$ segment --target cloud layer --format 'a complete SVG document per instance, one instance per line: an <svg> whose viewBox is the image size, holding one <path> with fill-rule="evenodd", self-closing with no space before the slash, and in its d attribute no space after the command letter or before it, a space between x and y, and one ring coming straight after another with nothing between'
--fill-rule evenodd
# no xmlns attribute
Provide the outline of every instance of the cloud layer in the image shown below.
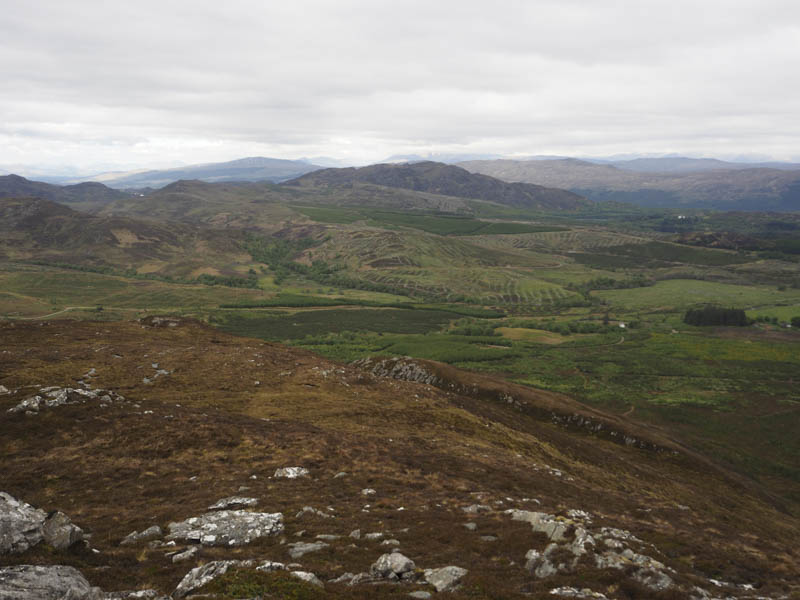
<svg viewBox="0 0 800 600"><path fill-rule="evenodd" d="M428 151L590 155L636 152L679 152L698 155L766 155L781 159L800 159L797 99L800 95L800 6L794 0L668 0L536 0L401 2L298 0L288 3L241 0L174 2L101 3L96 1L8 0L0 26L0 68L4 76L4 92L0 96L0 164L75 165L82 168L132 167L223 160L249 155L291 156L326 155L364 162L399 153Z"/></svg>

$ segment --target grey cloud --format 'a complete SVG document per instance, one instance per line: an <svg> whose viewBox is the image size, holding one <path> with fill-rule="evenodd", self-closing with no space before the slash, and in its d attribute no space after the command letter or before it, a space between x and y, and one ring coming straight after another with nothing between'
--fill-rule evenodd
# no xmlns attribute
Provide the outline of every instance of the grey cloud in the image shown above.
<svg viewBox="0 0 800 600"><path fill-rule="evenodd" d="M800 129L794 106L798 93L800 7L795 2L763 0L689 2L685 0L595 2L591 0L390 2L344 1L257 2L244 0L116 3L9 0L0 29L5 90L0 100L0 138L7 141L0 151L0 164L58 159L58 163L113 159L133 167L159 159L186 162L229 159L252 153L291 156L322 154L377 159L389 154L422 149L511 153L677 151L710 154L756 152L790 158Z"/></svg>

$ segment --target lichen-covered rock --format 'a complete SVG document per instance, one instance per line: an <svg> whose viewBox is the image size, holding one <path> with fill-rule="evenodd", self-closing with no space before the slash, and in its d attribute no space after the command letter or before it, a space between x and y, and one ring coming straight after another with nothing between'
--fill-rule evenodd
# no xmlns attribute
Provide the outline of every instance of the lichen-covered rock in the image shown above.
<svg viewBox="0 0 800 600"><path fill-rule="evenodd" d="M4 600L104 600L106 596L99 588L92 587L82 574L75 568L61 565L49 566L18 565L0 568L0 597Z"/></svg>
<svg viewBox="0 0 800 600"><path fill-rule="evenodd" d="M347 583L351 582L356 575L350 572L346 572L341 575L333 579L329 580L330 583L338 584L343 583Z"/></svg>
<svg viewBox="0 0 800 600"><path fill-rule="evenodd" d="M334 518L334 515L325 512L314 508L310 506L304 506L296 515L295 519L299 519L303 517L307 514L309 514L323 518Z"/></svg>
<svg viewBox="0 0 800 600"><path fill-rule="evenodd" d="M285 569L285 564L271 561L264 561L258 564L253 560L223 560L211 562L193 569L187 573L178 585L172 595L175 600L183 598L189 594L228 572L229 570L237 568L254 568L259 571L268 572Z"/></svg>
<svg viewBox="0 0 800 600"><path fill-rule="evenodd" d="M310 472L307 468L294 466L296 467L291 467L277 468L273 476L275 478L295 479L301 477L308 476Z"/></svg>
<svg viewBox="0 0 800 600"><path fill-rule="evenodd" d="M105 600L170 600L169 598L152 589L145 589L147 590L130 591L112 592L108 593L104 596Z"/></svg>
<svg viewBox="0 0 800 600"><path fill-rule="evenodd" d="M466 506L461 509L468 514L477 514L486 512L490 512L492 510L490 506L486 505L476 504Z"/></svg>
<svg viewBox="0 0 800 600"><path fill-rule="evenodd" d="M514 509L510 509L505 512L510 515L514 521L519 521L528 522L534 531L544 533L551 541L561 541L566 539L566 535L570 528L569 524L559 520L553 515L545 513Z"/></svg>
<svg viewBox="0 0 800 600"><path fill-rule="evenodd" d="M295 577L301 580L316 586L319 587L324 587L323 583L314 573L303 571L291 571L290 574Z"/></svg>
<svg viewBox="0 0 800 600"><path fill-rule="evenodd" d="M69 404L82 404L94 399L107 404L113 402L123 401L124 397L112 391L100 389L87 389L53 386L41 388L39 394L24 400L7 411L15 414L22 412L29 414L35 414L46 408L52 408Z"/></svg>
<svg viewBox="0 0 800 600"><path fill-rule="evenodd" d="M79 527L73 524L67 515L60 511L56 511L47 517L45 521L42 525L42 535L46 543L58 550L62 550L68 548L79 541L83 540L83 530Z"/></svg>
<svg viewBox="0 0 800 600"><path fill-rule="evenodd" d="M0 492L0 554L17 553L23 552L42 541L43 537L41 528L48 515L45 512L15 498L4 492Z"/></svg>
<svg viewBox="0 0 800 600"><path fill-rule="evenodd" d="M131 545L141 542L148 541L160 538L164 534L160 526L154 525L140 532L133 531L125 537L119 544L124 546Z"/></svg>
<svg viewBox="0 0 800 600"><path fill-rule="evenodd" d="M226 573L232 568L253 567L256 563L251 560L224 560L220 561L214 561L193 569L187 573L179 583L172 595L173 598L177 600L183 598L193 591L200 588Z"/></svg>
<svg viewBox="0 0 800 600"><path fill-rule="evenodd" d="M376 562L371 565L370 572L374 576L387 579L396 579L401 577L404 573L411 572L416 568L415 563L409 558L398 552L383 554Z"/></svg>
<svg viewBox="0 0 800 600"><path fill-rule="evenodd" d="M641 584L655 591L662 591L672 587L673 581L668 575L661 570L653 568L643 568L633 574L632 577Z"/></svg>
<svg viewBox="0 0 800 600"><path fill-rule="evenodd" d="M286 568L285 564L283 563L271 561L264 561L256 567L256 570L264 572L271 572L279 570L285 570Z"/></svg>
<svg viewBox="0 0 800 600"><path fill-rule="evenodd" d="M265 513L242 511L233 511L223 510L209 513L168 525L169 533L165 539L172 541L181 541L191 543L198 543L209 546L241 546L262 537L279 534L284 530L282 513Z"/></svg>
<svg viewBox="0 0 800 600"><path fill-rule="evenodd" d="M221 510L238 509L254 507L258 504L259 500L256 498L240 496L231 496L219 500L208 508L208 510Z"/></svg>
<svg viewBox="0 0 800 600"><path fill-rule="evenodd" d="M595 592L588 588L579 589L572 587L558 587L550 590L550 594L564 598L573 598L583 600L608 600L607 596L599 592Z"/></svg>
<svg viewBox="0 0 800 600"><path fill-rule="evenodd" d="M289 550L288 552L291 558L295 559L299 558L308 553L319 551L330 546L328 543L322 542L315 542L311 543L301 542L288 544Z"/></svg>
<svg viewBox="0 0 800 600"><path fill-rule="evenodd" d="M569 568L566 563L557 563L553 561L553 556L559 547L557 543L551 543L541 553L534 549L529 550L525 555L526 561L525 568L529 571L536 577L541 579L549 577Z"/></svg>
<svg viewBox="0 0 800 600"><path fill-rule="evenodd" d="M448 566L443 568L433 569L426 569L424 573L425 579L429 584L433 585L437 592L448 592L453 591L458 588L460 580L468 574L468 570L455 566Z"/></svg>
<svg viewBox="0 0 800 600"><path fill-rule="evenodd" d="M172 562L175 563L182 562L194 558L199 552L199 546L192 546L186 550L172 555Z"/></svg>
<svg viewBox="0 0 800 600"><path fill-rule="evenodd" d="M400 358L392 358L377 360L370 358L359 359L353 362L353 366L366 370L376 376L381 377L386 377L401 380L436 385L442 382L441 378L428 371L416 361L410 357L404 357Z"/></svg>

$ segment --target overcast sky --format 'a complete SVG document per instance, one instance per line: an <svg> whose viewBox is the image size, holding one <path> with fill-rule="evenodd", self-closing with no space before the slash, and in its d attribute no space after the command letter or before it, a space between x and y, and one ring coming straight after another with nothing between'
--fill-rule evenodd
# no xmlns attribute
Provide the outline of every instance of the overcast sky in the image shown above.
<svg viewBox="0 0 800 600"><path fill-rule="evenodd" d="M219 0L109 2L100 0L4 0L0 28L0 165L74 166L82 170L166 166L257 156L281 157L330 156L360 163L377 161L393 154L440 152L597 156L621 153L679 153L697 156L748 156L800 161L800 3L795 0L497 0L487 1Z"/></svg>

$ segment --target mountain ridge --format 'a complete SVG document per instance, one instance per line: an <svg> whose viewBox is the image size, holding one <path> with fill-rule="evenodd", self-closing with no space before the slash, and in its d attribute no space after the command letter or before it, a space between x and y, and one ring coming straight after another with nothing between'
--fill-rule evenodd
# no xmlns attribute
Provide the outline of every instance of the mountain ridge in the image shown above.
<svg viewBox="0 0 800 600"><path fill-rule="evenodd" d="M565 190L521 183L508 183L492 177L471 173L462 167L429 161L415 163L381 164L358 168L328 169L317 171L286 182L282 185L299 187L311 185L351 186L355 183L367 183L410 190L493 202L519 208L530 208L544 210L571 210L588 205L586 199L577 194Z"/></svg>
<svg viewBox="0 0 800 600"><path fill-rule="evenodd" d="M294 178L306 173L323 168L303 160L280 159L265 157L246 157L230 161L205 163L165 169L154 169L130 172L99 174L91 178L117 189L161 188L173 182L184 179L196 179L209 182L262 181L278 182Z"/></svg>
<svg viewBox="0 0 800 600"><path fill-rule="evenodd" d="M525 182L564 188L584 195L594 201L614 200L648 207L701 208L718 210L781 211L800 210L800 170L765 168L713 169L703 171L658 173L627 170L613 164L605 164L573 159L523 161L506 160L490 161L471 161L460 164L463 168L511 182Z"/></svg>
<svg viewBox="0 0 800 600"><path fill-rule="evenodd" d="M129 198L130 194L116 190L97 182L87 182L63 186L29 180L21 176L12 174L13 175L0 176L0 198L23 197L36 197L66 204L73 204L77 205L89 202L95 204L103 204L122 199Z"/></svg>

